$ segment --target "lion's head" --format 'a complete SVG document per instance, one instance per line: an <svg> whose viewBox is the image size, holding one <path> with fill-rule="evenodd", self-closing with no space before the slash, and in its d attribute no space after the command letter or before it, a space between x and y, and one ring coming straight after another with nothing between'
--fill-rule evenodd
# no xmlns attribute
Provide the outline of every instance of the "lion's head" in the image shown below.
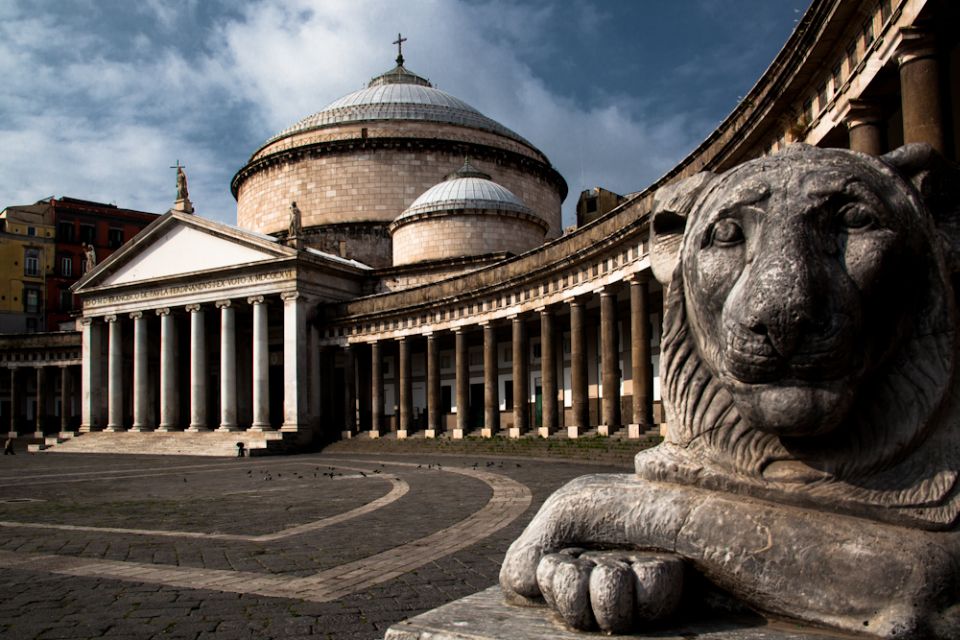
<svg viewBox="0 0 960 640"><path fill-rule="evenodd" d="M950 428L960 413L954 405L955 327L955 201L934 180L949 169L927 146L910 145L880 159L851 151L794 145L783 152L745 163L722 174L703 173L659 191L654 204L651 251L655 275L666 285L662 372L664 397L669 416L668 445L697 455L717 478L726 474L767 486L778 483L791 491L847 494L842 499L884 505L941 502L955 490L954 444L930 450L931 433Z"/></svg>

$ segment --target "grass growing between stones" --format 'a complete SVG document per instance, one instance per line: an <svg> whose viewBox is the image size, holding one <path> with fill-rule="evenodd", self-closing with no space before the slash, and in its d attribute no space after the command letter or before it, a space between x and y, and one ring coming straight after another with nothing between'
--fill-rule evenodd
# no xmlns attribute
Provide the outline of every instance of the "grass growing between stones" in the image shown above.
<svg viewBox="0 0 960 640"><path fill-rule="evenodd" d="M661 437L653 437L637 440L629 440L599 436L587 436L575 439L526 437L514 439L499 435L491 438L469 436L461 440L442 438L431 439L417 437L400 440L391 437L375 439L358 437L333 443L324 448L324 452L335 453L361 452L374 453L388 453L476 455L558 458L582 461L592 461L632 467L635 453L659 444Z"/></svg>

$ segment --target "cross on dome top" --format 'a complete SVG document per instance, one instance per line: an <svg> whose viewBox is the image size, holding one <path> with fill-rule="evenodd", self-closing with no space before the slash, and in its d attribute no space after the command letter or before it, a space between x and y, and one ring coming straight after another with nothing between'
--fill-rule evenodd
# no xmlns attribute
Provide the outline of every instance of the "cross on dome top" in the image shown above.
<svg viewBox="0 0 960 640"><path fill-rule="evenodd" d="M407 38L403 38L401 34L398 31L398 38L391 44L396 44L398 47L398 55L396 59L397 66L402 66L404 61L402 54L402 46L403 42L407 41Z"/></svg>

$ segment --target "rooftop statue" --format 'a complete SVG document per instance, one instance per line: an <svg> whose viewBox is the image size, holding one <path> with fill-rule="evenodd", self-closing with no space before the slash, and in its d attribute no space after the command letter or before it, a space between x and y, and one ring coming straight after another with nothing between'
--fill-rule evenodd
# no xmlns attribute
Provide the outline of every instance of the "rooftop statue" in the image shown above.
<svg viewBox="0 0 960 640"><path fill-rule="evenodd" d="M702 173L657 192L650 226L653 273L666 287L661 367L668 430L665 443L636 455L636 474L583 476L553 494L507 553L499 581L510 601L547 602L574 628L624 632L655 622L668 624L671 613L688 604L697 610L717 598L770 615L882 638L960 638L960 382L957 370L957 293L953 287L960 267L960 173L925 145L908 145L879 158L850 151L795 145L780 153L750 161L721 174Z"/></svg>

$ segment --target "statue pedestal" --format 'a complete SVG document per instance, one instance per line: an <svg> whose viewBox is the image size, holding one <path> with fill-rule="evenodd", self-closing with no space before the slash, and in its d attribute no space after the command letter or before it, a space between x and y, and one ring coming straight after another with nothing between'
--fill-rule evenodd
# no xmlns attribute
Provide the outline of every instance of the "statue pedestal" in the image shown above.
<svg viewBox="0 0 960 640"><path fill-rule="evenodd" d="M582 640L599 637L622 638L626 639L653 638L660 640L680 640L694 637L700 640L828 640L850 639L854 637L786 623L768 621L758 616L751 618L736 618L719 614L713 619L691 623L679 622L672 628L652 630L650 634L639 633L625 636L604 636L600 633L575 632L564 626L554 614L544 607L524 607L509 605L504 602L499 586L495 586L394 625L387 632L384 640L501 640L506 637L515 640Z"/></svg>

